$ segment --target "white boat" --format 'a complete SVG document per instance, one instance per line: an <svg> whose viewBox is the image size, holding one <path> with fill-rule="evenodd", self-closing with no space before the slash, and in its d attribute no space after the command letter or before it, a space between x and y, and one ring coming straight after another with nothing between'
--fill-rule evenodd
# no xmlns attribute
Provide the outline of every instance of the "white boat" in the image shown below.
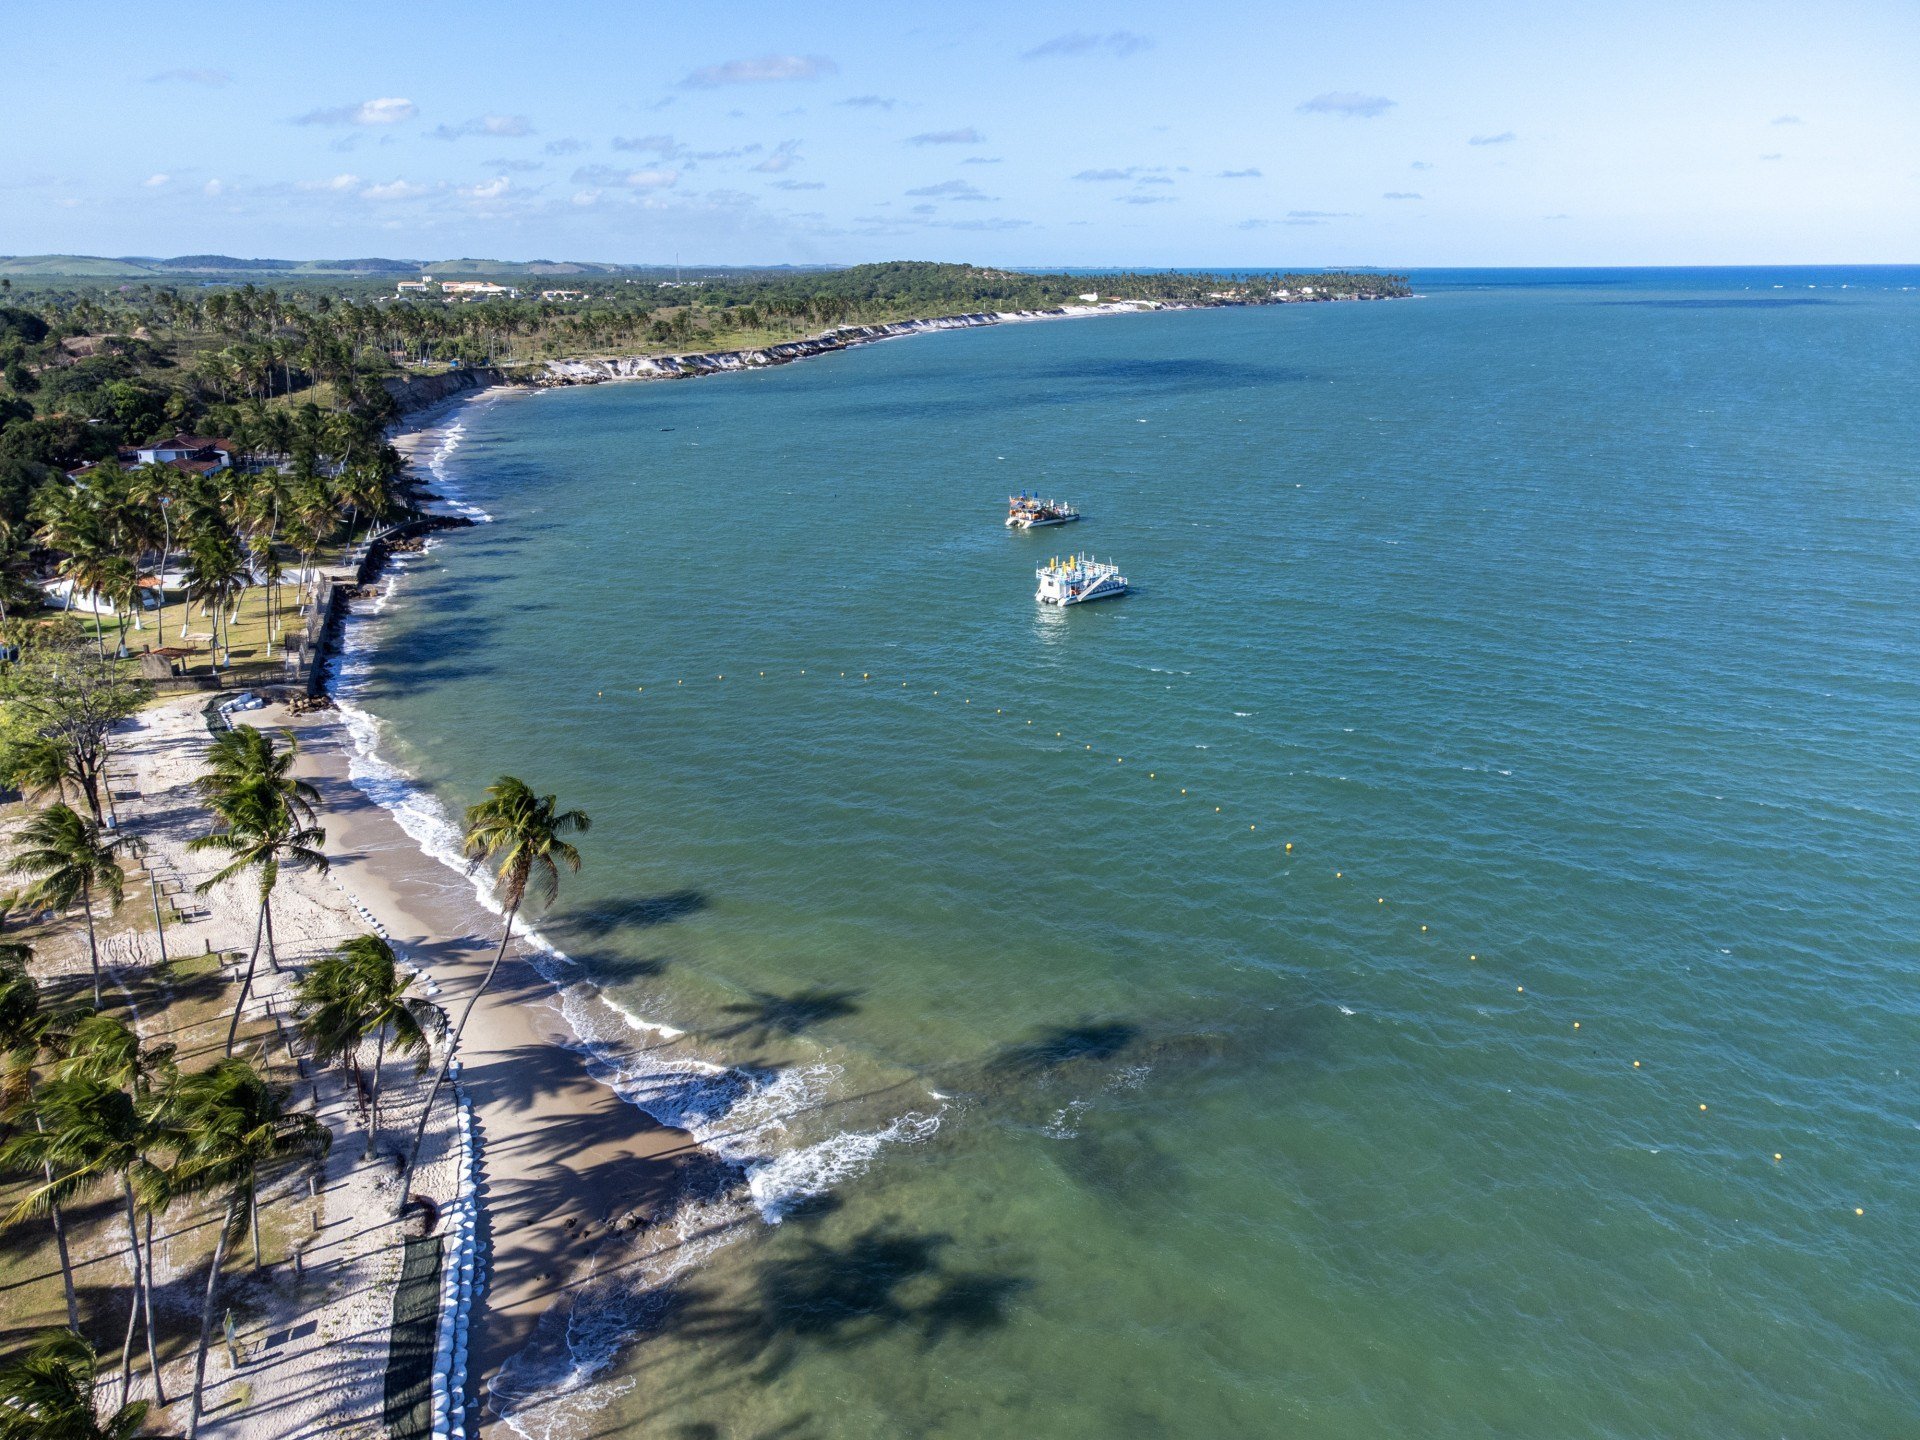
<svg viewBox="0 0 1920 1440"><path fill-rule="evenodd" d="M1036 570L1038 585L1035 598L1039 603L1066 606L1126 594L1130 584L1116 564L1097 561L1088 556L1074 555L1067 557L1056 557Z"/></svg>
<svg viewBox="0 0 1920 1440"><path fill-rule="evenodd" d="M1009 508L1006 523L1007 527L1025 529L1069 523L1081 518L1079 512L1070 504L1023 493L1009 497Z"/></svg>

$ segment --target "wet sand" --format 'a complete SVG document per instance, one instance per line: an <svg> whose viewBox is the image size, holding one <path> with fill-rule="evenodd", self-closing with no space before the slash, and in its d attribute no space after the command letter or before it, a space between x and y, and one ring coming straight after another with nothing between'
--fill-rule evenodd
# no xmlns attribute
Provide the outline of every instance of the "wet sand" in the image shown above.
<svg viewBox="0 0 1920 1440"><path fill-rule="evenodd" d="M702 1166L706 1156L688 1134L658 1124L592 1077L557 1006L554 989L516 942L468 1025L461 1047L461 1081L472 1101L479 1134L486 1285L476 1317L468 1386L485 1429L506 1432L487 1403L488 1387L503 1361L527 1344L542 1313L587 1277L595 1245L629 1217L660 1218L672 1210L687 1171ZM301 771L320 791L334 875L386 928L405 957L435 977L440 1001L455 1019L492 958L502 922L477 899L469 881L422 851L392 816L351 784L347 767L353 741L336 712L292 717L276 706L249 718L262 725L288 724L301 737ZM451 1104L444 1089L436 1107Z"/></svg>

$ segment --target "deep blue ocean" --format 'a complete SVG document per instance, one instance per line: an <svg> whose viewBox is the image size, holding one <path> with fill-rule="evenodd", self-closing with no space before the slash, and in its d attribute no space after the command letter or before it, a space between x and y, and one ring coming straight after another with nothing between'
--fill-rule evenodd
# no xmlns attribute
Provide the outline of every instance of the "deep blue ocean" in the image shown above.
<svg viewBox="0 0 1920 1440"><path fill-rule="evenodd" d="M1164 313L932 334L748 375L517 395L468 407L434 465L442 487L492 516L402 572L356 702L380 722L382 754L451 811L504 770L593 813L586 866L545 921L573 1018L630 1099L706 1138L744 1180L707 1195L553 1322L493 1397L527 1436L1033 1437L1892 1437L1920 1433L1920 1231L1914 1213L1920 1066L1920 269L1416 272L1414 300ZM1033 567L1070 548L1121 562L1135 593L1061 614L1035 606ZM1026 487L1075 502L1083 523L1021 536L1002 527L1007 493Z"/></svg>

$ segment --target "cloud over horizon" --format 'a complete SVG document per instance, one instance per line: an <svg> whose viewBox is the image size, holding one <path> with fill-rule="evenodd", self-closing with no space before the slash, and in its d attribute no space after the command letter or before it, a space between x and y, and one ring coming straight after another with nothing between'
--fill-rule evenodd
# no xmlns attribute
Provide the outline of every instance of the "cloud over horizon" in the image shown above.
<svg viewBox="0 0 1920 1440"><path fill-rule="evenodd" d="M771 54L749 59L738 59L696 69L680 82L682 88L709 89L733 85L769 83L813 79L837 73L839 66L828 57Z"/></svg>
<svg viewBox="0 0 1920 1440"><path fill-rule="evenodd" d="M907 190L905 194L911 197L937 198L960 201L989 201L996 198L985 194L969 183L961 180L949 180Z"/></svg>
<svg viewBox="0 0 1920 1440"><path fill-rule="evenodd" d="M441 124L429 133L433 139L453 140L470 136L523 137L533 133L529 117L522 115L487 114L455 125Z"/></svg>
<svg viewBox="0 0 1920 1440"><path fill-rule="evenodd" d="M1149 37L1125 30L1116 30L1107 33L1069 32L1050 39L1022 53L1021 58L1027 60L1076 57L1103 53L1116 58L1123 58L1153 47L1154 42Z"/></svg>
<svg viewBox="0 0 1920 1440"><path fill-rule="evenodd" d="M399 97L385 97L365 101L357 105L347 105L312 110L296 118L293 123L301 125L328 126L381 126L399 123L418 115L418 108L411 100Z"/></svg>
<svg viewBox="0 0 1920 1440"><path fill-rule="evenodd" d="M1374 118L1395 107L1396 102L1386 97L1348 91L1344 92L1324 92L1296 106L1297 113L1310 114L1324 114L1347 118Z"/></svg>
<svg viewBox="0 0 1920 1440"><path fill-rule="evenodd" d="M1473 136L1468 140L1469 145L1477 147L1500 145L1514 142L1518 138L1514 131L1506 131L1495 134Z"/></svg>
<svg viewBox="0 0 1920 1440"><path fill-rule="evenodd" d="M984 136L973 126L950 130L924 132L908 137L904 143L916 146L961 145L976 145L984 143Z"/></svg>

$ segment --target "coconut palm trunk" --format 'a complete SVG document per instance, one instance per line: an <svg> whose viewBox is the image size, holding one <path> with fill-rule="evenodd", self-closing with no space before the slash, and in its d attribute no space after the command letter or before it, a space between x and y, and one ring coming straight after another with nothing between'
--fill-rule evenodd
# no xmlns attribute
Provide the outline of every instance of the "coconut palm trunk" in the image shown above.
<svg viewBox="0 0 1920 1440"><path fill-rule="evenodd" d="M370 1097L366 1148L363 1157L363 1161L372 1159L376 1148L379 1125L379 1107L382 1069L386 1045L386 1029L383 1024L376 1043L376 1051Z"/></svg>
<svg viewBox="0 0 1920 1440"><path fill-rule="evenodd" d="M463 1009L459 1021L447 1038L443 1055L416 1126L399 1189L399 1211L404 1212L412 1175L416 1167L425 1129L438 1094L446 1079L465 1027L479 1000L490 988L510 941L521 897L516 894L507 910L501 942L485 974Z"/></svg>
<svg viewBox="0 0 1920 1440"><path fill-rule="evenodd" d="M206 1359L209 1345L218 1280L235 1220L234 1202L229 1200L210 1263L204 1295L187 1434L187 1440L196 1440L202 1409Z"/></svg>
<svg viewBox="0 0 1920 1440"><path fill-rule="evenodd" d="M91 895L91 881L89 877L82 885L82 907L86 922L92 983L93 1004L97 1010L102 1005L102 992L97 943Z"/></svg>
<svg viewBox="0 0 1920 1440"><path fill-rule="evenodd" d="M153 1309L153 1296L154 1292L152 1214L150 1207L143 1216L144 1226L143 1248L144 1254L144 1301L147 1350L154 1392L154 1404L162 1406L166 1404L161 1367L157 1354L156 1331Z"/></svg>
<svg viewBox="0 0 1920 1440"><path fill-rule="evenodd" d="M231 1057L243 1008L251 988L260 951L268 909L268 897L263 893L261 908L257 916L255 938L239 995L236 1000L226 1039L224 1053L227 1057Z"/></svg>
<svg viewBox="0 0 1920 1440"><path fill-rule="evenodd" d="M61 1265L69 1329L77 1336L80 1332L76 1294L64 1218L58 1200L51 1200L49 1206L50 1220ZM54 1192L55 1178L50 1161L43 1161L42 1168L50 1197ZM36 1108L34 1114L36 1130L44 1134L45 1128L44 1120Z"/></svg>
<svg viewBox="0 0 1920 1440"><path fill-rule="evenodd" d="M125 1205L133 1285L133 1289L121 1355L121 1397L124 1404L131 1399L132 1358L133 1346L142 1310L143 1286L142 1253L140 1244L137 1211L130 1174L122 1175L122 1186Z"/></svg>

